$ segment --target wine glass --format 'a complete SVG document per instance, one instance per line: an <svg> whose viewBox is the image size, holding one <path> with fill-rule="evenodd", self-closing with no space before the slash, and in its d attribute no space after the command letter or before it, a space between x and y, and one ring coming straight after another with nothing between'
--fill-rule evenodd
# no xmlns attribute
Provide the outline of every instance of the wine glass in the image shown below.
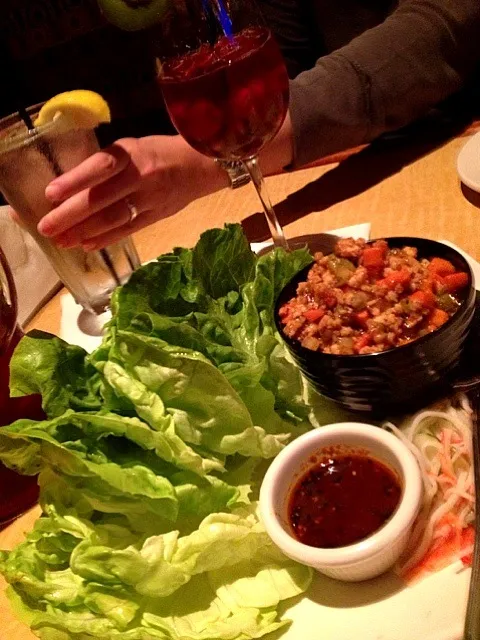
<svg viewBox="0 0 480 640"><path fill-rule="evenodd" d="M282 228L278 221L268 195L258 161L258 153L278 132L286 116L289 97L288 75L281 53L253 0L231 0L224 4L219 0L172 0L167 14L159 27L161 44L159 81L170 117L179 134L195 149L205 155L223 161L241 161L246 166L261 200L275 245L288 248Z"/></svg>
<svg viewBox="0 0 480 640"><path fill-rule="evenodd" d="M41 399L38 395L15 398L9 398L9 365L14 349L24 334L17 323L17 300L16 291L11 271L2 250L0 248L0 427L9 424L19 418L28 418L40 420L45 417L41 407ZM36 477L30 476L22 476L4 466L0 462L0 529L34 504L38 497L38 487Z"/></svg>

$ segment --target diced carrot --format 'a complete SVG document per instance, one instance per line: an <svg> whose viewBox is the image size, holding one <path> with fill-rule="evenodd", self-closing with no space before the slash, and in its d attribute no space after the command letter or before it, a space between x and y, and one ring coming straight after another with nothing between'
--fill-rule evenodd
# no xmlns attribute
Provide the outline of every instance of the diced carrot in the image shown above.
<svg viewBox="0 0 480 640"><path fill-rule="evenodd" d="M447 275L444 278L444 283L446 290L450 293L455 292L465 287L468 283L468 274L464 272L458 272L453 274Z"/></svg>
<svg viewBox="0 0 480 640"><path fill-rule="evenodd" d="M303 313L303 314L306 319L310 322L316 322L322 318L325 314L325 311L322 309L310 309Z"/></svg>
<svg viewBox="0 0 480 640"><path fill-rule="evenodd" d="M385 286L390 289L394 288L398 285L404 287L410 282L411 276L410 272L404 269L402 269L397 271L393 271L386 276L381 280L377 281L377 284Z"/></svg>
<svg viewBox="0 0 480 640"><path fill-rule="evenodd" d="M449 316L447 312L441 309L436 308L432 310L432 311L429 317L429 324L431 327L438 328L444 324L449 318Z"/></svg>
<svg viewBox="0 0 480 640"><path fill-rule="evenodd" d="M385 254L381 247L366 247L363 252L361 262L364 267L368 269L377 269L383 267L384 263L384 258Z"/></svg>
<svg viewBox="0 0 480 640"><path fill-rule="evenodd" d="M358 337L354 344L354 350L358 353L362 349L367 346L371 344L372 337L370 333L366 332L364 333Z"/></svg>
<svg viewBox="0 0 480 640"><path fill-rule="evenodd" d="M409 299L420 304L424 307L428 309L432 309L435 305L435 298L434 294L430 291L426 290L418 290L409 296Z"/></svg>
<svg viewBox="0 0 480 640"><path fill-rule="evenodd" d="M353 319L356 324L362 326L360 327L365 327L370 316L367 310L362 310L362 311L354 313L353 315Z"/></svg>
<svg viewBox="0 0 480 640"><path fill-rule="evenodd" d="M437 257L433 257L429 265L429 270L441 276L447 276L445 275L455 274L456 270L453 264L449 261L445 259Z"/></svg>

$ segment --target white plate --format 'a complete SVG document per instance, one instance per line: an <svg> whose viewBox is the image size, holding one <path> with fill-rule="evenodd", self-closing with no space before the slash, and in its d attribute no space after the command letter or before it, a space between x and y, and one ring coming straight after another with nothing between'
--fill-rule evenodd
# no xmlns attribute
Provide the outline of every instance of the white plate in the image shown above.
<svg viewBox="0 0 480 640"><path fill-rule="evenodd" d="M406 586L392 573L361 583L344 583L316 574L311 589L295 605L287 609L285 616L294 621L285 634L281 636L282 640L461 640L462 636L471 570L463 567L462 562L458 562L410 586ZM62 337L71 343L79 344L90 351L96 346L100 339L87 336L79 330L77 322L80 309L66 293L62 301ZM333 231L337 235L369 238L370 224L365 224ZM470 263L476 275L477 289L480 284L480 265L458 247L447 241L442 241L461 252ZM258 250L265 245L260 243L252 249ZM479 154L479 191L480 187L480 158Z"/></svg>
<svg viewBox="0 0 480 640"><path fill-rule="evenodd" d="M457 158L457 172L462 182L467 186L476 192L480 192L480 133L477 133L470 138L462 148Z"/></svg>
<svg viewBox="0 0 480 640"><path fill-rule="evenodd" d="M463 568L459 562L410 586L404 586L398 578L391 573L363 583L342 583L317 574L307 595L286 613L294 622L282 640L462 640L463 628L471 570Z"/></svg>

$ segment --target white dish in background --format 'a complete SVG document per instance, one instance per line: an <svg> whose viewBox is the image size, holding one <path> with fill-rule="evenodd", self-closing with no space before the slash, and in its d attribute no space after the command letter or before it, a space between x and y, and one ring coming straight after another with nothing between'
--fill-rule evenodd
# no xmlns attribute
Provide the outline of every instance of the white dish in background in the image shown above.
<svg viewBox="0 0 480 640"><path fill-rule="evenodd" d="M470 138L462 148L457 158L457 172L462 182L468 187L477 192L480 192L480 133L477 133Z"/></svg>

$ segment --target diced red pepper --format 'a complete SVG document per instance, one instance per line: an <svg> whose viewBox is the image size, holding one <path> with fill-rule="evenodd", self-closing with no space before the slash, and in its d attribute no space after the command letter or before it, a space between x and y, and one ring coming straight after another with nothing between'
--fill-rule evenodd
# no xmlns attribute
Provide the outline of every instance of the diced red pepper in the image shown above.
<svg viewBox="0 0 480 640"><path fill-rule="evenodd" d="M429 325L434 328L438 328L444 324L449 318L448 312L438 308L434 308L429 317Z"/></svg>
<svg viewBox="0 0 480 640"><path fill-rule="evenodd" d="M434 257L430 262L428 269L433 273L443 276L454 274L456 270L453 264L449 261L445 259L437 257Z"/></svg>
<svg viewBox="0 0 480 640"><path fill-rule="evenodd" d="M449 293L453 293L465 287L468 283L468 274L464 272L458 272L453 274L447 275L444 278L444 284L446 289Z"/></svg>
<svg viewBox="0 0 480 640"><path fill-rule="evenodd" d="M309 309L303 314L306 319L310 322L316 322L322 318L325 314L325 311L322 309Z"/></svg>
<svg viewBox="0 0 480 640"><path fill-rule="evenodd" d="M419 290L410 295L409 299L420 304L424 307L428 309L433 309L435 305L436 300L434 295L431 291L425 290Z"/></svg>
<svg viewBox="0 0 480 640"><path fill-rule="evenodd" d="M411 276L410 272L404 269L402 269L397 271L393 271L381 280L377 281L377 284L384 286L390 289L394 289L398 285L404 287L410 282Z"/></svg>
<svg viewBox="0 0 480 640"><path fill-rule="evenodd" d="M354 344L354 349L356 353L360 352L360 350L367 346L371 345L372 338L371 334L367 332L364 333L358 337Z"/></svg>
<svg viewBox="0 0 480 640"><path fill-rule="evenodd" d="M376 270L384 266L384 260L385 254L381 247L366 247L363 252L362 256L361 263L365 268L370 269Z"/></svg>

